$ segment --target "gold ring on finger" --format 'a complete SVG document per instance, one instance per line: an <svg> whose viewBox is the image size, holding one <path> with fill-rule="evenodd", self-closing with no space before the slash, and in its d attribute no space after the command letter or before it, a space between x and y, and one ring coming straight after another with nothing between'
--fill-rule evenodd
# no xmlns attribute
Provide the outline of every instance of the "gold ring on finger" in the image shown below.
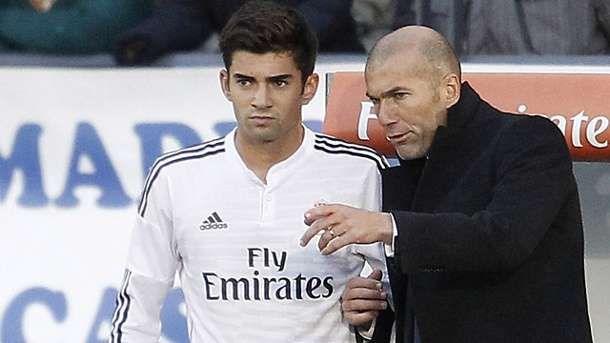
<svg viewBox="0 0 610 343"><path fill-rule="evenodd" d="M328 231L333 238L337 236L338 236L333 230L332 226L329 226Z"/></svg>

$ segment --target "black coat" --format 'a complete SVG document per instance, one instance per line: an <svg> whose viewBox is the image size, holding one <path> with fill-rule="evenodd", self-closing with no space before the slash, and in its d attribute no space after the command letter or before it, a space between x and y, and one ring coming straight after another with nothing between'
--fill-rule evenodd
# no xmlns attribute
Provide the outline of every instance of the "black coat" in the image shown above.
<svg viewBox="0 0 610 343"><path fill-rule="evenodd" d="M448 125L438 129L427 159L401 161L401 166L388 169L383 175L384 209L393 213L398 231L390 274L396 307L397 329L399 336L409 335L414 312L422 343L497 343L592 342L587 307L584 276L583 234L578 194L569 153L562 134L554 124L545 118L510 114L498 111L485 102L465 83L462 88L460 101L448 111Z"/></svg>

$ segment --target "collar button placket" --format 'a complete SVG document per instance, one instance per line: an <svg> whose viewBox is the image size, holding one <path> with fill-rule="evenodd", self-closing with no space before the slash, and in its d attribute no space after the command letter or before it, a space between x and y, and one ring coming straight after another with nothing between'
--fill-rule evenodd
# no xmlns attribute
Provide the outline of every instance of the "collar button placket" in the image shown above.
<svg viewBox="0 0 610 343"><path fill-rule="evenodd" d="M264 201L266 193L266 190L264 186L259 187L259 224L262 226L264 224L266 209L266 202Z"/></svg>

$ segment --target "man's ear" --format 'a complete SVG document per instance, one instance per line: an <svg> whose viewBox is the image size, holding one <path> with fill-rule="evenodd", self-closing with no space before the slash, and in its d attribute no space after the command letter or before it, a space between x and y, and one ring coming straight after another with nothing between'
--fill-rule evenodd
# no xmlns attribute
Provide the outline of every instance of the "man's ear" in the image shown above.
<svg viewBox="0 0 610 343"><path fill-rule="evenodd" d="M219 75L219 79L222 91L225 97L230 101L232 101L232 98L230 89L229 74L227 70L224 69L220 71Z"/></svg>
<svg viewBox="0 0 610 343"><path fill-rule="evenodd" d="M319 81L319 75L315 73L314 73L307 77L307 79L304 84L303 89L302 99L301 103L304 105L308 104L315 95L318 87Z"/></svg>
<svg viewBox="0 0 610 343"><path fill-rule="evenodd" d="M445 106L447 110L458 102L460 98L460 93L461 85L458 75L451 73L444 77L443 84L443 91L444 89L443 99L445 102Z"/></svg>

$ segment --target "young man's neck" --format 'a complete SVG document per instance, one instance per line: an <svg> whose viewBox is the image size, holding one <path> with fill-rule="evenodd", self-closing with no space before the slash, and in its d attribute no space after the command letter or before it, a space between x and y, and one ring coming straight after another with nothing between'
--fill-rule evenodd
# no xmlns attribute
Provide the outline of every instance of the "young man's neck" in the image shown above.
<svg viewBox="0 0 610 343"><path fill-rule="evenodd" d="M266 177L269 170L272 166L288 158L296 152L300 146L304 138L304 130L301 125L295 133L287 137L269 142L256 142L250 141L236 133L235 140L236 149L247 167L254 172L257 177L264 183L267 183Z"/></svg>

